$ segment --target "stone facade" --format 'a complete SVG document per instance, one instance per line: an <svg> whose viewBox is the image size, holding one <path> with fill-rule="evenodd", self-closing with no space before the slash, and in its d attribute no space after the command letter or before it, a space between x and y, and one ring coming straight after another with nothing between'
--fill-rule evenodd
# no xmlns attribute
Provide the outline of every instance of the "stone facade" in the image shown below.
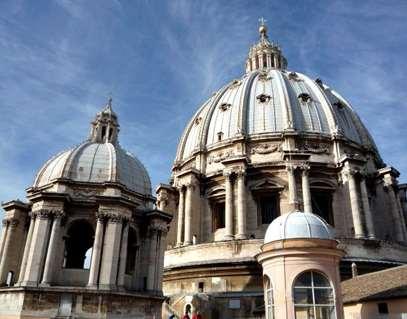
<svg viewBox="0 0 407 319"><path fill-rule="evenodd" d="M173 215L165 256L163 290L175 312L180 314L185 306L197 307L195 296L206 302L208 306L199 305L206 309L219 301L223 306L205 318L222 318L234 311L234 318L251 318L257 314L257 297L262 293L261 270L254 257L258 251L267 226L275 217L298 209L319 214L335 228L335 234L346 254L341 263L341 277L350 277L350 263L357 262L360 270L365 272L407 263L406 239L405 187L399 187L397 170L384 164L370 135L348 102L318 79L314 81L304 75L286 70L286 61L280 50L268 40L264 25L260 29L260 42L250 51L246 66L247 73L240 79L233 81L209 98L190 121L180 139L170 185L160 185L156 190L158 198L165 198L165 210ZM260 51L265 54L267 63L256 62ZM278 57L280 62L273 64L267 54ZM241 301L238 308L236 303L228 304L235 297ZM221 288L212 286L213 281L222 283ZM190 284L186 284L184 277L188 273ZM220 268L225 271L218 274Z"/></svg>
<svg viewBox="0 0 407 319"><path fill-rule="evenodd" d="M131 169L141 167L137 160L121 153L118 144L118 122L109 102L105 109L99 113L92 125L91 138L79 149L75 149L63 158L59 155L48 161L40 171L33 186L27 190L28 204L16 200L2 204L5 214L0 245L0 318L51 318L58 317L103 318L161 318L162 290L162 271L166 237L171 216L153 207L155 200L149 189L149 179L143 170ZM122 176L116 173L126 170L128 175ZM80 174L88 171L87 181ZM110 148L108 153L98 151Z"/></svg>

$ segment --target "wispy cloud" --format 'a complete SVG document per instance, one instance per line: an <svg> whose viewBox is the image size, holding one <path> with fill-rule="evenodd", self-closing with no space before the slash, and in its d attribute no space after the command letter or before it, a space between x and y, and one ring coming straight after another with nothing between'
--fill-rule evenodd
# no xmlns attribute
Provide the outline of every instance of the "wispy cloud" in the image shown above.
<svg viewBox="0 0 407 319"><path fill-rule="evenodd" d="M178 140L185 125L200 104L225 83L243 74L245 57L251 44L257 40L257 19L263 15L269 22L270 36L281 44L291 68L322 79L351 102L372 133L386 162L395 166L407 177L407 124L402 115L406 110L406 93L404 87L406 69L403 52L407 49L407 5L405 1L331 1L327 2L295 1L143 1L131 2L102 0L97 1L59 0L46 4L11 0L0 3L0 49L2 56L0 78L1 112L3 121L0 127L0 199L23 198L25 187L29 186L38 168L52 155L85 139L89 130L89 122L105 101L109 91L113 93L114 107L119 115L121 127L120 143L146 163L154 185L168 179Z"/></svg>

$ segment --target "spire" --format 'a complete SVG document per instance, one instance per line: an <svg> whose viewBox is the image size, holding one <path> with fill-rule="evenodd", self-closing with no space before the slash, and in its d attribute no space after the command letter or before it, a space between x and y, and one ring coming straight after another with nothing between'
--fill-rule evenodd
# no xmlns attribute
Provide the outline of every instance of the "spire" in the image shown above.
<svg viewBox="0 0 407 319"><path fill-rule="evenodd" d="M246 72L257 70L266 70L274 68L277 69L285 69L287 65L287 61L283 55L280 47L276 44L269 40L267 32L268 30L266 23L267 19L266 21L263 17L259 19L259 42L250 48L248 57L246 61Z"/></svg>
<svg viewBox="0 0 407 319"><path fill-rule="evenodd" d="M118 119L112 108L112 98L113 97L109 96L107 103L101 111L97 113L95 119L91 124L91 131L89 139L93 142L100 143L110 143L115 144L118 139L119 128Z"/></svg>

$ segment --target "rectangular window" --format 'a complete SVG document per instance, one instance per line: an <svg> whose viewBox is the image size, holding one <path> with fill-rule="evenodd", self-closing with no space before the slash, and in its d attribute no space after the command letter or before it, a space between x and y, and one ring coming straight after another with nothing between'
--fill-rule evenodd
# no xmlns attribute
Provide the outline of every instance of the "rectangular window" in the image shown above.
<svg viewBox="0 0 407 319"><path fill-rule="evenodd" d="M381 314L388 314L389 312L388 308L388 304L386 303L378 303L378 312Z"/></svg>
<svg viewBox="0 0 407 319"><path fill-rule="evenodd" d="M199 282L198 285L198 290L201 294L204 290L204 282Z"/></svg>
<svg viewBox="0 0 407 319"><path fill-rule="evenodd" d="M213 226L213 231L216 231L217 229L224 228L225 226L225 203L223 202L214 202L212 206Z"/></svg>
<svg viewBox="0 0 407 319"><path fill-rule="evenodd" d="M259 197L258 204L259 216L259 220L261 220L261 224L270 224L273 220L279 216L278 194L269 194L267 195Z"/></svg>
<svg viewBox="0 0 407 319"><path fill-rule="evenodd" d="M331 192L323 190L312 190L311 195L312 203L312 207L313 213L320 216L321 217L332 226L334 226L333 212L332 207L332 196Z"/></svg>

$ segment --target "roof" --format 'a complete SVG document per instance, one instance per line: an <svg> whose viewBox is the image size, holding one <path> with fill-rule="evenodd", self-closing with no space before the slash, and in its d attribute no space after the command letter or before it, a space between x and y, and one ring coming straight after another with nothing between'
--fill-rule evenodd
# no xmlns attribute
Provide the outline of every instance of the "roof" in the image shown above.
<svg viewBox="0 0 407 319"><path fill-rule="evenodd" d="M361 275L351 279L343 281L341 284L343 299L343 303L353 303L367 301L388 299L391 298L407 297L407 265L396 267L363 275Z"/></svg>
<svg viewBox="0 0 407 319"><path fill-rule="evenodd" d="M267 243L278 240L300 238L329 239L334 239L333 229L320 217L314 214L297 211L286 214L284 214L275 219L268 227L265 236L264 243Z"/></svg>
<svg viewBox="0 0 407 319"><path fill-rule="evenodd" d="M198 110L186 127L179 143L176 161L185 160L201 148L209 148L239 136L256 137L266 136L272 134L278 135L287 130L293 130L294 132L316 134L330 137L335 134L341 134L348 140L375 150L376 147L369 133L354 110L347 101L331 88L300 73L276 69L250 72L226 85L207 100Z"/></svg>
<svg viewBox="0 0 407 319"><path fill-rule="evenodd" d="M114 182L121 183L130 190L145 195L151 195L151 184L149 176L143 164L134 156L123 149L118 143L113 144L108 142L100 143L87 141L71 149L58 154L45 163L38 173L33 186L38 187L46 185L59 178L65 178L74 181L95 183Z"/></svg>

